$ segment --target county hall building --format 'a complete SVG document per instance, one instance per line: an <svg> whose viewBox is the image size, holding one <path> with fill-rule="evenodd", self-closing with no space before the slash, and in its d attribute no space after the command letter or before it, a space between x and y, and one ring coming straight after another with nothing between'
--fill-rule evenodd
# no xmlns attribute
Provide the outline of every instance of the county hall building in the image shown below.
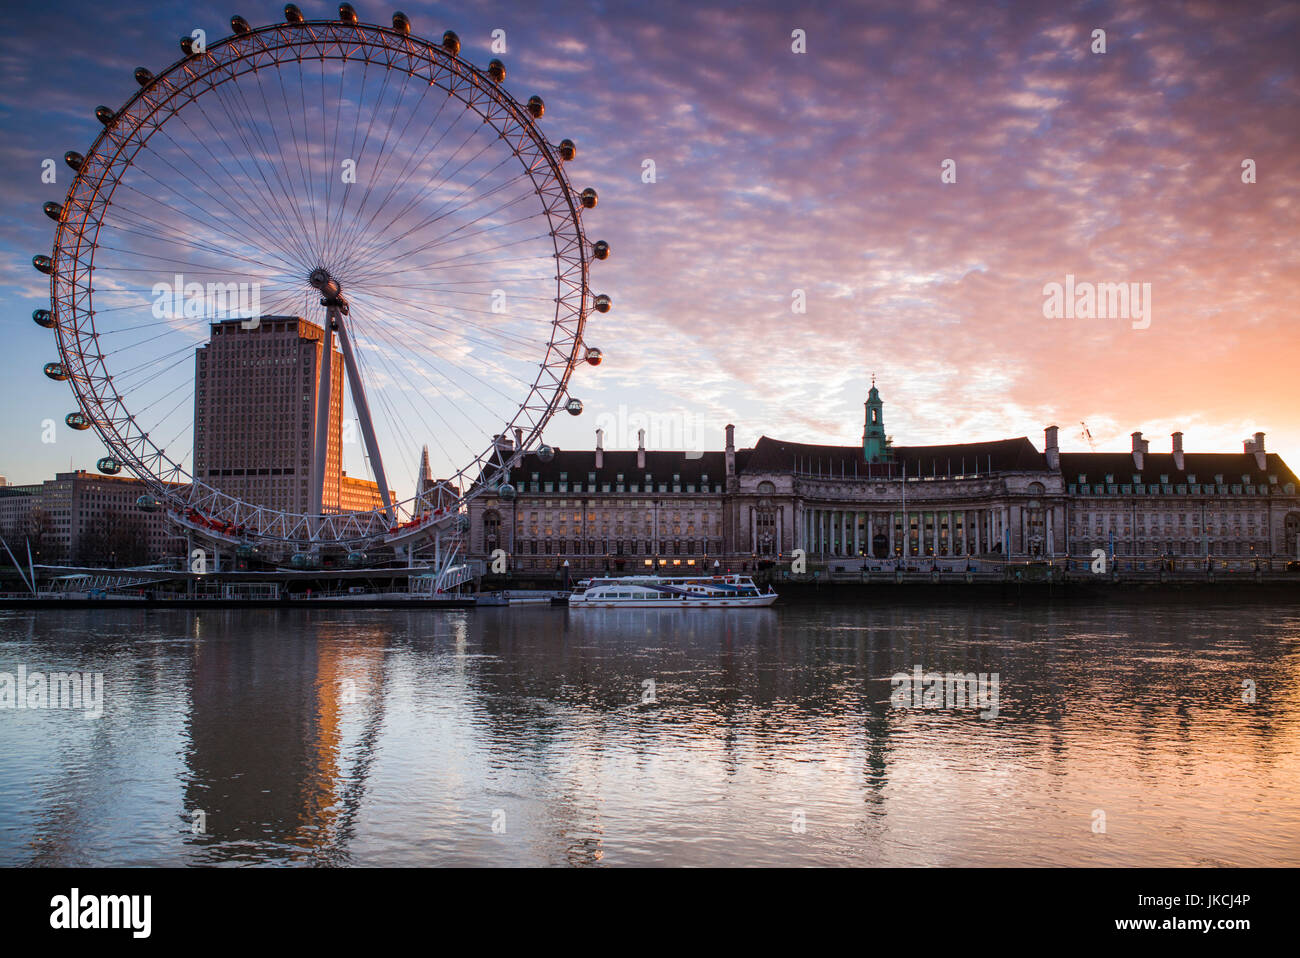
<svg viewBox="0 0 1300 958"><path fill-rule="evenodd" d="M557 450L546 463L532 452L502 481L470 501L470 554L485 559L503 549L513 571L555 572L567 562L571 572L686 574L720 569L749 570L789 560L802 549L812 571L911 568L921 571L995 568L1005 561L1071 561L1075 568L1087 566L1099 548L1122 569L1274 568L1300 559L1300 504L1296 476L1277 454L1266 452L1263 432L1246 441L1241 453L1185 453L1180 432L1171 435L1168 452L1153 452L1140 432L1134 432L1130 452L1061 453L1055 425L1047 427L1041 452L1028 438L923 446L895 446L885 432L882 400L874 383L867 398L862 444L842 447L760 438L752 448L735 449L733 426L727 425L724 450L699 453L645 450L604 450L600 430L594 450Z"/></svg>

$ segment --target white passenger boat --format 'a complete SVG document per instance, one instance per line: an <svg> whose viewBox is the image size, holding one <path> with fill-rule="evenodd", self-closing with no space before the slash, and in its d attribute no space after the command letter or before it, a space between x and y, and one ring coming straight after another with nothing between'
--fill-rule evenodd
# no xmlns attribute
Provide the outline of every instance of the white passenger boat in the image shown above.
<svg viewBox="0 0 1300 958"><path fill-rule="evenodd" d="M611 578L595 578L581 582L569 599L569 608L657 608L662 609L763 607L770 606L778 597L774 591L762 592L749 576L732 575L694 577L634 576Z"/></svg>

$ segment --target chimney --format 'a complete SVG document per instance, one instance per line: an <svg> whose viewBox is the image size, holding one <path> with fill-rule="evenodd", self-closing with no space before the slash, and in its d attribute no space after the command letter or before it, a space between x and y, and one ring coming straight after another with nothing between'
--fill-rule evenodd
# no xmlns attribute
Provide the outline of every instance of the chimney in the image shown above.
<svg viewBox="0 0 1300 958"><path fill-rule="evenodd" d="M638 432L637 469L645 469L645 447L644 443L645 431L642 427Z"/></svg>
<svg viewBox="0 0 1300 958"><path fill-rule="evenodd" d="M1054 471L1059 469L1058 427L1055 425L1051 425L1045 428L1045 452L1048 468Z"/></svg>
<svg viewBox="0 0 1300 958"><path fill-rule="evenodd" d="M1254 433L1253 450L1258 468L1262 472L1267 469L1267 461L1265 447L1265 435L1263 431Z"/></svg>
<svg viewBox="0 0 1300 958"><path fill-rule="evenodd" d="M1143 440L1141 431L1137 431L1131 434L1132 438L1132 452L1134 464L1136 469L1141 472L1143 468L1144 456L1147 450L1147 441Z"/></svg>
<svg viewBox="0 0 1300 958"><path fill-rule="evenodd" d="M515 450L521 450L523 446L523 431L522 427L515 427L514 431L515 443Z"/></svg>
<svg viewBox="0 0 1300 958"><path fill-rule="evenodd" d="M734 425L728 424L726 428L725 462L726 476L732 479L735 475L735 462Z"/></svg>
<svg viewBox="0 0 1300 958"><path fill-rule="evenodd" d="M1175 467L1180 472L1184 471L1183 434L1181 431L1175 431L1172 435L1172 450Z"/></svg>
<svg viewBox="0 0 1300 958"><path fill-rule="evenodd" d="M595 468L599 469L603 468L603 429L597 428L596 433L595 462Z"/></svg>

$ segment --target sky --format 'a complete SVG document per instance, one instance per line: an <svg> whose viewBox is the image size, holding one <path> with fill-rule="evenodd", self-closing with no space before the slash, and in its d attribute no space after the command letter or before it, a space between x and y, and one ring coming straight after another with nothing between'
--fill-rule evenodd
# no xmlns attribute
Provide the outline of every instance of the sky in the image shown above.
<svg viewBox="0 0 1300 958"><path fill-rule="evenodd" d="M859 443L865 395L873 375L885 401L885 428L900 446L1027 436L1041 449L1045 425L1060 425L1062 449L1087 451L1083 422L1099 450L1126 450L1136 429L1160 452L1179 429L1189 451L1237 451L1243 438L1264 430L1268 447L1300 469L1300 412L1295 381L1300 358L1300 7L1294 4L1173 3L594 3L402 4L416 33L435 38L454 28L470 61L486 64L494 30L505 30L508 89L518 98L545 97L547 137L575 139L581 154L568 170L575 187L600 190L587 233L612 244L613 256L592 266L592 290L613 297L613 311L593 317L585 338L605 354L601 366L579 368L570 389L585 405L582 417L557 416L546 439L565 448L591 448L597 426L606 429L606 448L634 448L637 427L649 427L651 448L720 448L727 422L745 447L764 434L793 442ZM38 481L70 466L89 469L103 450L93 433L72 433L61 422L74 405L67 385L46 380L40 366L57 358L51 335L29 319L48 299L48 280L29 265L32 254L49 252L53 229L40 204L61 200L69 182L41 183L41 160L88 147L99 129L93 108L128 98L136 65L160 70L178 57L177 38L197 26L224 37L233 11L257 25L281 19L279 4L54 2L33 17L13 18L0 38L0 279L7 306L0 391L0 472L14 482ZM1146 316L1046 316L1044 287L1074 283L1134 283L1150 297ZM393 7L354 3L364 21L388 23ZM332 15L335 5L302 2L307 17ZM55 443L42 442L42 420L59 422ZM1254 182L1243 182L1244 161L1253 160Z"/></svg>

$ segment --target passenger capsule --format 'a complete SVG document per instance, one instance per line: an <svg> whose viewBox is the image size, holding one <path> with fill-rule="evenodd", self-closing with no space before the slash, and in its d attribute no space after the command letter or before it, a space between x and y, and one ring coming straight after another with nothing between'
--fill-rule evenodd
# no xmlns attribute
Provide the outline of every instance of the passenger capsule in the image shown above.
<svg viewBox="0 0 1300 958"><path fill-rule="evenodd" d="M458 36L454 31L449 30L444 33L442 40L442 47L453 55L459 54L461 47L461 42Z"/></svg>
<svg viewBox="0 0 1300 958"><path fill-rule="evenodd" d="M531 96L527 103L527 108L530 114L536 119L540 119L545 114L545 104L541 97L537 96Z"/></svg>
<svg viewBox="0 0 1300 958"><path fill-rule="evenodd" d="M42 209L46 216L57 222L61 218L62 210L62 205L51 201L44 203Z"/></svg>
<svg viewBox="0 0 1300 958"><path fill-rule="evenodd" d="M548 463L554 459L555 455L555 451L553 447L546 444L542 444L537 448L536 455L540 462L544 463Z"/></svg>
<svg viewBox="0 0 1300 958"><path fill-rule="evenodd" d="M300 24L304 22L304 16L298 7L291 3L284 6L284 14L286 22L296 24Z"/></svg>
<svg viewBox="0 0 1300 958"><path fill-rule="evenodd" d="M498 59L492 59L488 66L488 73L490 77L494 82L499 83L503 82L506 76L506 69L504 63Z"/></svg>
<svg viewBox="0 0 1300 958"><path fill-rule="evenodd" d="M516 488L511 483L504 483L498 487L497 493L500 500L509 502L515 500L517 496Z"/></svg>
<svg viewBox="0 0 1300 958"><path fill-rule="evenodd" d="M142 67L137 67L134 71L134 77L137 83L142 87L147 86L153 79L153 73L146 68Z"/></svg>
<svg viewBox="0 0 1300 958"><path fill-rule="evenodd" d="M84 158L80 153L73 151L67 151L64 156L65 163L74 171L79 171L84 163Z"/></svg>
<svg viewBox="0 0 1300 958"><path fill-rule="evenodd" d="M608 295L602 294L598 294L594 299L593 306L596 311L603 313L608 313L612 307L612 300Z"/></svg>
<svg viewBox="0 0 1300 958"><path fill-rule="evenodd" d="M347 3L341 3L339 7L339 20L355 26L358 22L357 14L351 4Z"/></svg>
<svg viewBox="0 0 1300 958"><path fill-rule="evenodd" d="M65 381L69 378L62 364L55 362L51 362L44 365L43 370L45 376L50 379L56 381Z"/></svg>
<svg viewBox="0 0 1300 958"><path fill-rule="evenodd" d="M70 413L65 416L65 424L72 429L79 431L83 431L89 428L90 424L86 416L82 412L79 411Z"/></svg>
<svg viewBox="0 0 1300 958"><path fill-rule="evenodd" d="M256 550L250 544L241 544L236 547L235 554L238 559L246 560L252 558Z"/></svg>
<svg viewBox="0 0 1300 958"><path fill-rule="evenodd" d="M102 473L108 475L117 475L121 470L121 464L111 457L102 457L97 462L97 469Z"/></svg>
<svg viewBox="0 0 1300 958"><path fill-rule="evenodd" d="M570 139L563 139L559 145L558 150L561 157L566 163L575 159L577 153L576 144Z"/></svg>
<svg viewBox="0 0 1300 958"><path fill-rule="evenodd" d="M600 365L603 360L603 355L600 349L595 347L591 347L587 349L585 357L587 363L594 366Z"/></svg>
<svg viewBox="0 0 1300 958"><path fill-rule="evenodd" d="M585 188L582 192L580 196L581 205L587 209L595 208L598 202L598 193L592 188Z"/></svg>
<svg viewBox="0 0 1300 958"><path fill-rule="evenodd" d="M291 557L290 564L293 569L307 569L311 564L310 556L305 553L296 553Z"/></svg>
<svg viewBox="0 0 1300 958"><path fill-rule="evenodd" d="M159 500L153 496L145 494L137 498L136 503L137 508L142 511L151 513L159 511L161 504Z"/></svg>
<svg viewBox="0 0 1300 958"><path fill-rule="evenodd" d="M356 568L366 565L367 555L364 551L354 551L347 554L346 562L349 567Z"/></svg>
<svg viewBox="0 0 1300 958"><path fill-rule="evenodd" d="M106 126L112 123L116 116L115 112L106 106L102 105L96 108L95 113L97 120Z"/></svg>
<svg viewBox="0 0 1300 958"><path fill-rule="evenodd" d="M583 410L583 403L578 398L570 398L566 403L565 409L571 416L577 416L581 414Z"/></svg>
<svg viewBox="0 0 1300 958"><path fill-rule="evenodd" d="M610 248L608 243L602 240L595 243L592 249L593 255L596 259L603 260L607 259L610 254Z"/></svg>
<svg viewBox="0 0 1300 958"><path fill-rule="evenodd" d="M55 320L50 310L46 309L35 309L32 314L33 321L37 323L41 327L49 329L55 327Z"/></svg>
<svg viewBox="0 0 1300 958"><path fill-rule="evenodd" d="M411 27L409 18L403 13L399 11L394 13L392 22L394 29L405 36L409 36Z"/></svg>
<svg viewBox="0 0 1300 958"><path fill-rule="evenodd" d="M248 22L241 16L235 15L231 17L230 24L233 32L238 35L244 35L251 32L251 28Z"/></svg>
<svg viewBox="0 0 1300 958"><path fill-rule="evenodd" d="M37 270L48 275L52 273L52 261L50 257L43 255L38 255L33 257L32 263Z"/></svg>

